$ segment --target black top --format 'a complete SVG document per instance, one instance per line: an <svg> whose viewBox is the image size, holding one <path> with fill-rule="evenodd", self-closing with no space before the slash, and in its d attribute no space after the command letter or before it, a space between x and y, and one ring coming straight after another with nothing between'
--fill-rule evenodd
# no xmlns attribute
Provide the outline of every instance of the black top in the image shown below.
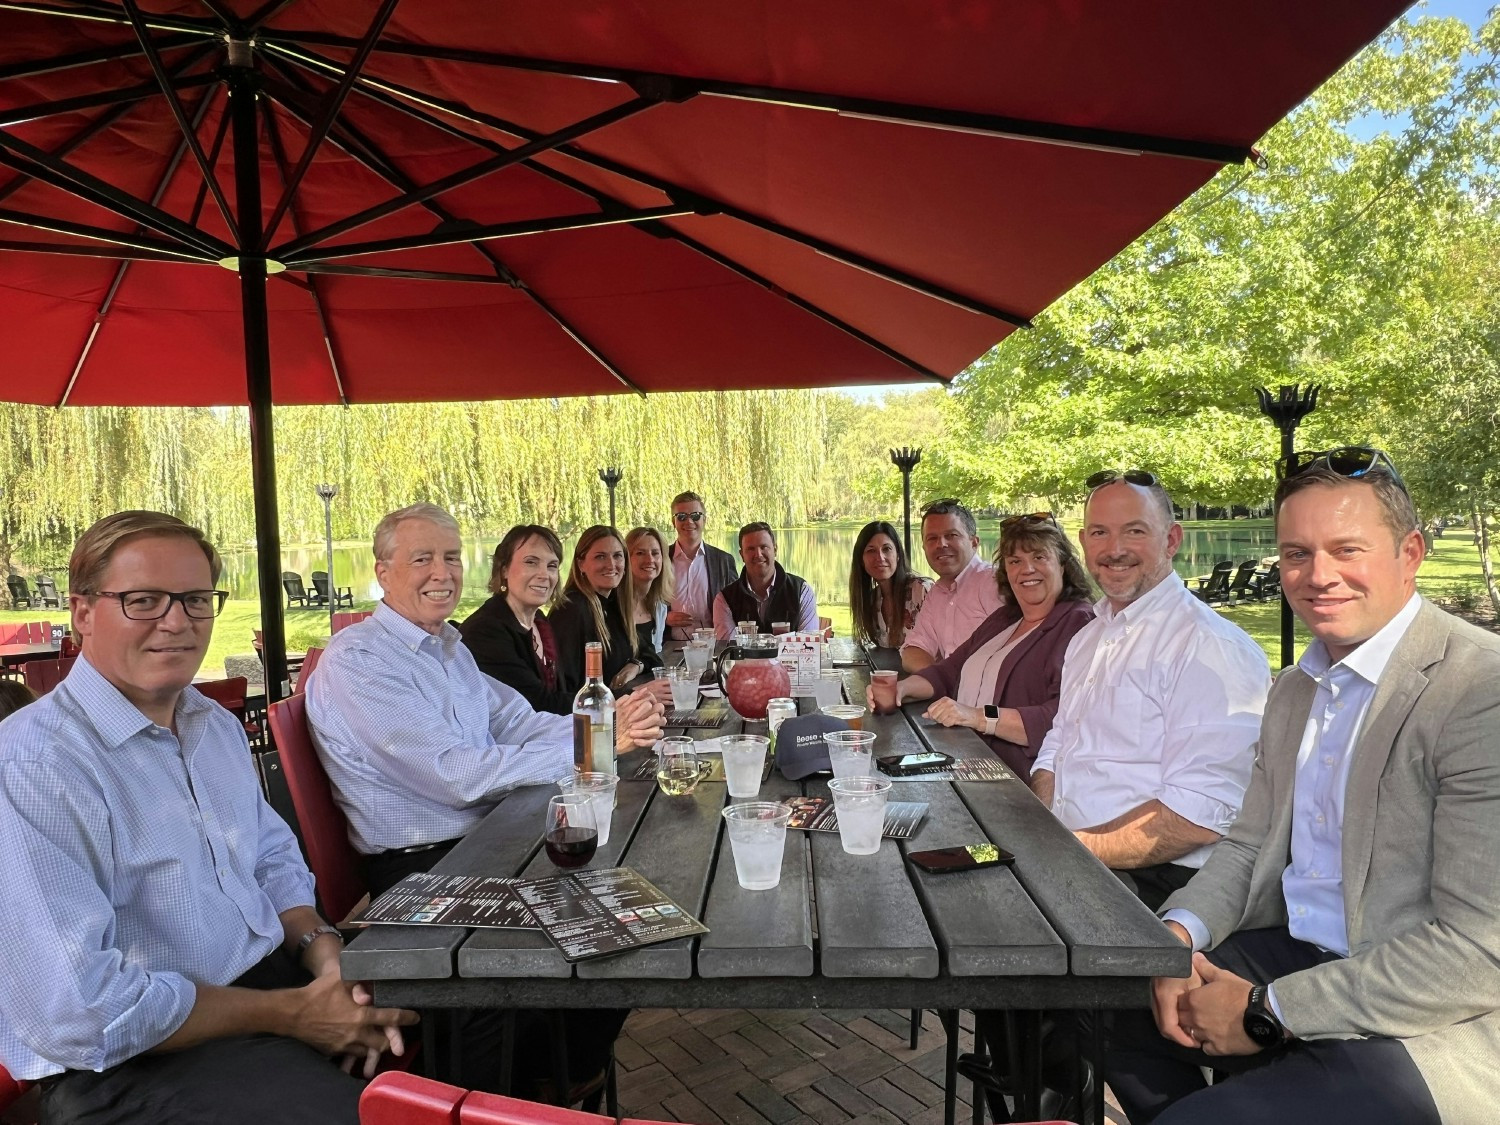
<svg viewBox="0 0 1500 1125"><path fill-rule="evenodd" d="M663 661L655 646L655 620L640 623L635 626L637 640L638 658L646 670L662 666Z"/></svg>
<svg viewBox="0 0 1500 1125"><path fill-rule="evenodd" d="M583 596L570 594L547 616L556 641L561 686L566 690L570 701L584 682L584 647L586 643L600 641L592 611ZM604 655L603 678L606 684L611 684L616 676L632 659L628 628L614 592L600 597L609 634L609 643Z"/></svg>
<svg viewBox="0 0 1500 1125"><path fill-rule="evenodd" d="M537 658L531 632L521 625L502 594L494 594L458 626L464 643L473 656L480 671L519 692L536 711L564 715L570 714L575 690L564 689L555 662L548 677ZM552 642L551 630L546 620L539 614L536 619L538 631L543 635L544 649ZM556 652L554 641L550 646Z"/></svg>

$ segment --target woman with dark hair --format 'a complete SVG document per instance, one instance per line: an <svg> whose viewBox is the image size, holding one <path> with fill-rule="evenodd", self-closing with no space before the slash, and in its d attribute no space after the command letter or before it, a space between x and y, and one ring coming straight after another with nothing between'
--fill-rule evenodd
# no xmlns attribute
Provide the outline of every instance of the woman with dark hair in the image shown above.
<svg viewBox="0 0 1500 1125"><path fill-rule="evenodd" d="M661 533L655 528L641 526L628 531L625 540L634 592L632 622L636 630L638 653L646 667L653 668L662 665L660 654L665 637L666 615L675 592L674 571L666 563L665 545Z"/></svg>
<svg viewBox="0 0 1500 1125"><path fill-rule="evenodd" d="M1057 712L1063 658L1070 638L1094 616L1087 573L1049 512L1004 519L996 560L996 578L1004 605L985 620L968 640L945 659L898 683L898 702L936 698L925 715L947 726L965 725L978 732L1019 778L1030 779L1031 767Z"/></svg>
<svg viewBox="0 0 1500 1125"><path fill-rule="evenodd" d="M547 617L557 641L559 666L563 687L574 694L584 681L584 645L596 641L603 644L603 678L616 693L644 670L635 629L629 622L635 599L634 584L627 561L623 538L615 528L596 524L586 529L579 538L561 599Z"/></svg>
<svg viewBox="0 0 1500 1125"><path fill-rule="evenodd" d="M38 699L37 695L23 682L7 679L0 679L0 720Z"/></svg>
<svg viewBox="0 0 1500 1125"><path fill-rule="evenodd" d="M853 633L856 640L881 647L900 648L908 631L912 628L931 582L914 574L910 568L896 529L889 522L877 520L866 524L859 533L854 546L850 570L849 591Z"/></svg>
<svg viewBox="0 0 1500 1125"><path fill-rule="evenodd" d="M557 647L553 632L542 612L557 594L562 546L554 531L539 525L518 525L506 533L495 550L489 587L492 596L458 626L464 643L471 652L481 672L517 690L536 711L569 715L574 693L563 687L557 665Z"/></svg>

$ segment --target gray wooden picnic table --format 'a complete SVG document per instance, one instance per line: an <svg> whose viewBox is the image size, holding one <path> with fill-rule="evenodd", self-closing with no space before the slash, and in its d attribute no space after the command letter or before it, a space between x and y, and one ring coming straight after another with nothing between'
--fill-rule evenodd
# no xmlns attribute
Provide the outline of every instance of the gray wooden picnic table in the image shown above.
<svg viewBox="0 0 1500 1125"><path fill-rule="evenodd" d="M991 782L897 780L890 799L927 802L927 814L910 841L885 840L875 856L847 855L837 833L790 831L778 887L764 892L740 889L719 813L728 800L724 783L701 782L691 795L667 798L651 781L630 779L637 755L621 758L618 797L609 843L600 847L589 867L630 866L707 925L710 932L571 966L539 932L414 926L372 926L343 952L344 976L374 982L375 1003L416 1008L932 1008L944 1013L949 1033L948 1107L950 1125L959 1009L1102 1009L1145 1006L1151 976L1187 974L1190 955L1140 901L1063 827L1017 777ZM439 874L540 877L556 872L539 846L544 810L553 786L516 789L433 870ZM939 749L957 758L992 755L975 733L926 721L919 703L891 716L865 715L880 755ZM1015 853L1014 866L932 875L904 862L905 852L987 841ZM824 779L791 782L774 773L761 789L761 798L828 794ZM848 698L863 701L869 665L844 668ZM765 726L732 718L722 728L688 731L701 738ZM1102 1085L1098 1081L1095 1120L1102 1121ZM876 652L871 662L888 665L892 654Z"/></svg>

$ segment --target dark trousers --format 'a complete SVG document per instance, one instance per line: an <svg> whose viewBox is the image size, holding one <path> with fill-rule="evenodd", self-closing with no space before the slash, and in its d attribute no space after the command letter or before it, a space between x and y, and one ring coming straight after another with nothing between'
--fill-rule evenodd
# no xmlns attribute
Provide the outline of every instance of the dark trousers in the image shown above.
<svg viewBox="0 0 1500 1125"><path fill-rule="evenodd" d="M554 1030L561 1029L569 1088L598 1075L610 1061L614 1042L629 1014L629 1009L577 1009L552 1012L527 1009L515 1010L514 1062L510 1090L502 1089L503 1033L507 1011L462 1009L426 1014L433 1021L436 1052L446 1062L445 1073L431 1075L459 1086L560 1103L565 1095L556 1089ZM403 853L391 852L365 857L366 885L374 898L408 875L427 871L459 843L454 839L424 851Z"/></svg>
<svg viewBox="0 0 1500 1125"><path fill-rule="evenodd" d="M1289 1045L1248 1056L1210 1056L1162 1038L1150 1011L1118 1012L1106 1041L1108 1081L1133 1125L1182 1125L1192 1122L1232 1125L1273 1122L1277 1125L1337 1125L1377 1121L1384 1125L1438 1125L1439 1118L1428 1088L1405 1049L1397 1041L1386 1039L1292 1041ZM1252 982L1265 982L1337 958L1276 928L1237 932L1207 955L1210 961ZM1227 1077L1208 1087L1200 1070L1209 1066Z"/></svg>
<svg viewBox="0 0 1500 1125"><path fill-rule="evenodd" d="M39 1112L40 1125L210 1125L358 1125L358 1099L365 1083L344 1073L313 1048L290 1038L259 1035L214 1040L176 1052L140 1055L101 1072L74 1071L43 1081ZM279 950L233 983L238 986L265 989L299 987L311 978Z"/></svg>

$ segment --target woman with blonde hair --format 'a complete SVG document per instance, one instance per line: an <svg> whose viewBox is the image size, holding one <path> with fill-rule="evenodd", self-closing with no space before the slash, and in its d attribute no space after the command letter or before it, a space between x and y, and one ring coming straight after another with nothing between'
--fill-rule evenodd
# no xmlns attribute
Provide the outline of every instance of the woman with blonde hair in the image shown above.
<svg viewBox="0 0 1500 1125"><path fill-rule="evenodd" d="M546 616L556 638L561 682L566 691L575 693L584 681L584 645L591 642L603 643L603 678L616 692L643 672L636 632L629 621L635 601L634 583L627 563L624 539L614 527L596 524L581 532L559 605Z"/></svg>
<svg viewBox="0 0 1500 1125"><path fill-rule="evenodd" d="M661 533L653 527L635 527L626 535L625 542L635 596L632 619L637 634L638 652L647 668L661 665L660 651L665 638L666 616L675 591L674 569L666 565L666 548Z"/></svg>

